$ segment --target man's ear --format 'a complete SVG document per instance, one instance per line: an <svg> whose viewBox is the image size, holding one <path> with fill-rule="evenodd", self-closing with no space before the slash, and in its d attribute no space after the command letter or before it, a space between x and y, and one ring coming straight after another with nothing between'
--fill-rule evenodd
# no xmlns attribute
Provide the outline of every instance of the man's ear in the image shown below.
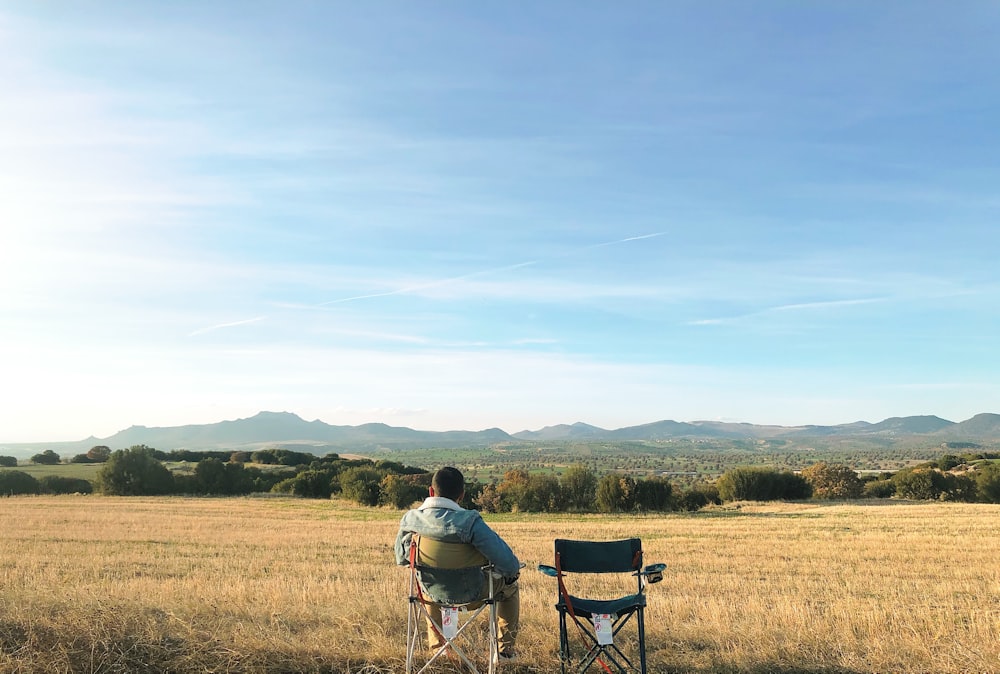
<svg viewBox="0 0 1000 674"><path fill-rule="evenodd" d="M435 491L432 485L429 488L429 495L430 497L434 497L435 495Z"/></svg>

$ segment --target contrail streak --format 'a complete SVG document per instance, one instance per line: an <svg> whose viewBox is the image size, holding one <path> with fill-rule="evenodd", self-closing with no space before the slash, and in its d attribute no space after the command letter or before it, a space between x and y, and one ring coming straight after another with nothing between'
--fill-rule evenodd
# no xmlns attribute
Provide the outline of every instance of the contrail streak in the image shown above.
<svg viewBox="0 0 1000 674"><path fill-rule="evenodd" d="M196 330L188 334L189 338L195 336L221 329L249 324L265 320L268 316L259 316L254 318L231 322L214 325Z"/></svg>
<svg viewBox="0 0 1000 674"><path fill-rule="evenodd" d="M316 307L328 306L362 300L399 295L442 286L472 278L539 264L546 260L533 260L474 272L454 277L446 278L384 292L366 294L327 301L314 305ZM668 232L656 232L579 247L552 257L566 257L571 256L582 251L662 236Z"/></svg>
<svg viewBox="0 0 1000 674"><path fill-rule="evenodd" d="M391 296L410 293L430 288L442 286L476 277L533 265L539 261L529 261L475 272L459 276L437 280L384 292L361 295L323 302L314 306L319 307L373 298Z"/></svg>

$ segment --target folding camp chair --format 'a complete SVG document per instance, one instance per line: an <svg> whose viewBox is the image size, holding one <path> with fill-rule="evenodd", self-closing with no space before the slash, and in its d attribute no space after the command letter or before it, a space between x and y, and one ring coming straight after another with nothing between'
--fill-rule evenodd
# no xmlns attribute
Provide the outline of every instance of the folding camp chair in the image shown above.
<svg viewBox="0 0 1000 674"><path fill-rule="evenodd" d="M563 674L573 665L568 628L570 619L577 626L586 651L576 663L573 671L582 674L596 661L609 674L612 666L621 674L637 670L616 642L619 633L634 615L638 639L639 672L646 674L645 627L646 585L662 581L665 564L642 565L642 548L640 539L632 538L618 541L598 542L578 541L555 539L555 566L539 565L540 572L557 578L559 598L556 606L560 619L560 656ZM566 574L588 574L629 573L636 578L636 593L612 599L589 599L573 596L567 590L564 580Z"/></svg>
<svg viewBox="0 0 1000 674"><path fill-rule="evenodd" d="M481 644L482 637L473 634L469 628L479 615L485 615L488 622L488 650L486 670L487 674L495 674L498 660L497 631L497 608L492 565L451 568L432 567L418 562L419 536L414 535L410 545L409 609L408 613L406 674L421 674L443 655L450 651L474 674L479 674L480 668L464 650ZM414 671L416 650L427 623L445 643L432 653L423 666ZM432 608L440 609L440 621L434 618Z"/></svg>

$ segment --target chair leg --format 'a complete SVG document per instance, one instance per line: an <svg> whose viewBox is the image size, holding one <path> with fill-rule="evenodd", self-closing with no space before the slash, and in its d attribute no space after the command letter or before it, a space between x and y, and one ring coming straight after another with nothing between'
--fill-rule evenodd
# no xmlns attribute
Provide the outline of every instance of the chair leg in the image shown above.
<svg viewBox="0 0 1000 674"><path fill-rule="evenodd" d="M415 602L411 600L408 611L407 634L407 648L405 670L405 674L412 674L414 665L414 659L416 644L419 639L419 631L422 626L420 618L420 612Z"/></svg>
<svg viewBox="0 0 1000 674"><path fill-rule="evenodd" d="M488 674L496 674L498 668L499 662L498 627L498 608L495 600L490 600L489 617L489 629Z"/></svg>
<svg viewBox="0 0 1000 674"><path fill-rule="evenodd" d="M645 642L644 610L641 606L637 611L637 623L639 644L640 666L641 674L647 674L647 668Z"/></svg>
<svg viewBox="0 0 1000 674"><path fill-rule="evenodd" d="M566 674L566 669L571 657L568 637L567 624L567 613L561 610L560 615L560 651L561 673Z"/></svg>

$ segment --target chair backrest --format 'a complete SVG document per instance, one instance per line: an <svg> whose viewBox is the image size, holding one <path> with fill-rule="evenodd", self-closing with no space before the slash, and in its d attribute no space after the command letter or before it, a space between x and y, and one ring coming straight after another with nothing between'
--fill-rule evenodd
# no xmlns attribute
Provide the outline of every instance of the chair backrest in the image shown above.
<svg viewBox="0 0 1000 674"><path fill-rule="evenodd" d="M484 566L488 561L471 544L451 543L420 536L416 537L417 551L414 567L417 579L427 598L436 603L444 605L459 605L472 603L482 598L486 577Z"/></svg>
<svg viewBox="0 0 1000 674"><path fill-rule="evenodd" d="M640 571L642 566L642 547L640 538L632 538L616 541L579 541L563 539L555 539L555 550L557 567L563 572L576 573L618 573Z"/></svg>
<svg viewBox="0 0 1000 674"><path fill-rule="evenodd" d="M437 604L457 606L474 602L482 598L485 575L482 567L471 567L452 569L444 569L417 565L416 570L417 578L427 598Z"/></svg>

